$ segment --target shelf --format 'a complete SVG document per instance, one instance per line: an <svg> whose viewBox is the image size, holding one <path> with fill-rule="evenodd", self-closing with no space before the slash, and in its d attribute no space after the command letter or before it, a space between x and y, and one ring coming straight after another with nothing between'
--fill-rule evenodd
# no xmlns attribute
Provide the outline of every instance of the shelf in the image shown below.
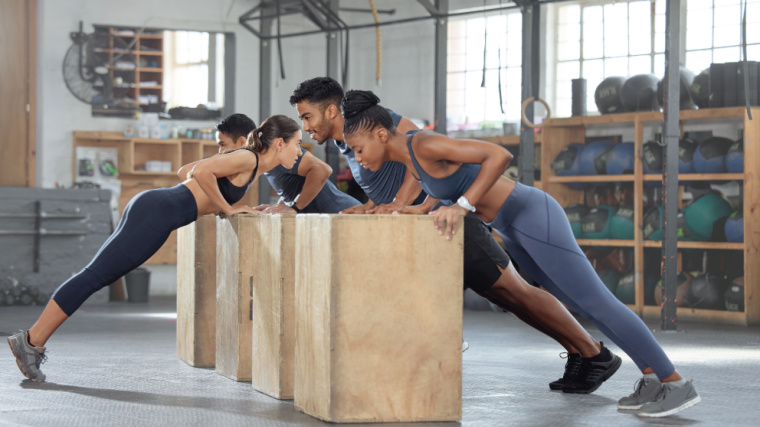
<svg viewBox="0 0 760 427"><path fill-rule="evenodd" d="M152 144L173 145L177 145L180 139L159 139L147 138L149 139L141 138L133 138L134 143L145 144Z"/></svg>
<svg viewBox="0 0 760 427"><path fill-rule="evenodd" d="M148 90L161 90L162 88L162 86L161 85L151 86L142 86L138 85L135 87L138 87L141 91Z"/></svg>
<svg viewBox="0 0 760 427"><path fill-rule="evenodd" d="M508 136L493 137L473 138L474 139L492 143L506 147L519 146L520 144L520 135L510 135ZM536 134L538 135L534 135L534 144L541 144L540 134Z"/></svg>
<svg viewBox="0 0 760 427"><path fill-rule="evenodd" d="M156 72L160 73L163 72L163 68L145 67L137 67L136 70L142 72Z"/></svg>
<svg viewBox="0 0 760 427"><path fill-rule="evenodd" d="M160 51L149 51L139 50L137 51L132 51L136 53L136 54L139 53L139 55L158 56L162 56L164 52Z"/></svg>
<svg viewBox="0 0 760 427"><path fill-rule="evenodd" d="M664 119L664 113L655 111L647 111L645 112L633 112L601 115L597 116L580 116L565 118L548 119L543 126L547 127L560 127L613 124L632 123L637 121L648 122L662 122ZM679 120L684 121L729 118L743 119L746 111L746 107L727 107L725 108L716 108L692 110L684 110L679 113Z"/></svg>
<svg viewBox="0 0 760 427"><path fill-rule="evenodd" d="M577 239L578 246L603 246L626 247L635 247L635 240L613 239Z"/></svg>
<svg viewBox="0 0 760 427"><path fill-rule="evenodd" d="M692 174L679 174L678 177L679 181L730 181L737 180L744 181L744 173L733 173L711 174L706 174L694 173ZM657 174L645 174L643 176L644 181L661 181L663 175Z"/></svg>
<svg viewBox="0 0 760 427"><path fill-rule="evenodd" d="M127 173L122 173L119 175L130 176L128 175L143 176L171 176L175 177L177 176L177 172L176 171L168 172L161 172L141 171L138 170Z"/></svg>
<svg viewBox="0 0 760 427"><path fill-rule="evenodd" d="M680 249L704 249L727 250L744 250L744 243L724 242L687 241L678 241L677 247ZM644 247L653 248L662 248L662 241L646 240L643 243Z"/></svg>
<svg viewBox="0 0 760 427"><path fill-rule="evenodd" d="M580 182L578 183L599 182L634 182L634 175L589 175L587 176L549 176L547 181L554 183L573 183Z"/></svg>
<svg viewBox="0 0 760 427"><path fill-rule="evenodd" d="M746 313L720 310L698 309L687 307L677 307L677 315L678 321L719 322L725 324L730 324L746 326L747 322ZM644 318L653 319L659 319L661 315L662 310L660 306L642 306L642 314ZM631 310L636 312L635 306L627 305Z"/></svg>

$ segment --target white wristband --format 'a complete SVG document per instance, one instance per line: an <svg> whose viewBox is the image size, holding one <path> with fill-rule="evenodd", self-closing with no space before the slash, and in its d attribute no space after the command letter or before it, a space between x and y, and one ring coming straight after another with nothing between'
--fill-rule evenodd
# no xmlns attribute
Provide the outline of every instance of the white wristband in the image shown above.
<svg viewBox="0 0 760 427"><path fill-rule="evenodd" d="M470 204L469 200L464 196L462 196L457 200L457 204L461 207L471 212L475 212L476 208Z"/></svg>

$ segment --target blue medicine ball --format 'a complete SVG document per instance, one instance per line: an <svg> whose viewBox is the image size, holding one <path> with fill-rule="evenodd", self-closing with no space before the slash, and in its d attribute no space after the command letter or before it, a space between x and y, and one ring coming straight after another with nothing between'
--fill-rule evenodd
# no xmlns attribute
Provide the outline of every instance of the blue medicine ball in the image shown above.
<svg viewBox="0 0 760 427"><path fill-rule="evenodd" d="M694 154L694 168L697 173L722 173L726 172L726 166L725 157L733 142L729 139L721 137L711 137L700 143Z"/></svg>
<svg viewBox="0 0 760 427"><path fill-rule="evenodd" d="M694 173L695 171L693 162L693 158L699 144L695 141L688 138L684 138L679 141L679 166L678 170L680 174Z"/></svg>
<svg viewBox="0 0 760 427"><path fill-rule="evenodd" d="M744 242L743 211L736 211L729 216L724 226L725 235L728 242Z"/></svg>
<svg viewBox="0 0 760 427"><path fill-rule="evenodd" d="M580 175L602 175L606 174L606 156L615 144L611 141L598 141L587 144L580 153L579 172Z"/></svg>
<svg viewBox="0 0 760 427"><path fill-rule="evenodd" d="M725 157L726 171L730 173L744 173L744 164L743 139L739 139L731 145Z"/></svg>
<svg viewBox="0 0 760 427"><path fill-rule="evenodd" d="M634 167L634 142L625 142L616 145L607 153L606 160L606 173L611 175L632 174Z"/></svg>
<svg viewBox="0 0 760 427"><path fill-rule="evenodd" d="M579 175L579 167L581 154L584 148L584 145L579 143L571 143L558 154L553 161L551 167L557 176L575 176ZM566 183L570 188L577 189L582 189L586 187L586 183Z"/></svg>

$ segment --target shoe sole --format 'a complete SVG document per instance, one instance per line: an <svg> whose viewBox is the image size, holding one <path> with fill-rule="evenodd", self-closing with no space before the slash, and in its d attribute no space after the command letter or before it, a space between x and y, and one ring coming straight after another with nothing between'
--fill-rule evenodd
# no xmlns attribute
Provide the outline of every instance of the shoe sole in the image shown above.
<svg viewBox="0 0 760 427"><path fill-rule="evenodd" d="M562 390L563 386L563 382L562 384L555 384L554 382L549 384L550 390L555 391L557 391Z"/></svg>
<svg viewBox="0 0 760 427"><path fill-rule="evenodd" d="M7 340L16 361L18 367L21 372L25 377L34 382L42 382L45 380L41 380L33 378L30 375L26 370L17 355L17 351L13 341L12 337L8 337Z"/></svg>
<svg viewBox="0 0 760 427"><path fill-rule="evenodd" d="M642 404L638 405L630 406L632 405L624 406L618 405L617 408L618 410L625 411L635 411L639 409L644 405Z"/></svg>
<svg viewBox="0 0 760 427"><path fill-rule="evenodd" d="M680 406L676 408L666 411L659 413L637 413L638 417L650 418L654 418L665 417L676 413L692 407L701 402L701 396L697 395L695 398L685 402Z"/></svg>
<svg viewBox="0 0 760 427"><path fill-rule="evenodd" d="M614 356L616 360L615 364L607 371L600 382L590 389L584 390L561 390L565 393L574 394L588 394L592 393L598 389L601 385L613 375L615 374L622 364L622 359L618 356Z"/></svg>

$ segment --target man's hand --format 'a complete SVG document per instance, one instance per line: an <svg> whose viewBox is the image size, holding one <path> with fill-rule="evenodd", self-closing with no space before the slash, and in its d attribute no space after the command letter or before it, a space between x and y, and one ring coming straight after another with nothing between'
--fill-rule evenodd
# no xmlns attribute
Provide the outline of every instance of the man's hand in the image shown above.
<svg viewBox="0 0 760 427"><path fill-rule="evenodd" d="M368 210L372 209L365 204L363 205L357 205L343 210L338 213L342 214L365 214L369 213Z"/></svg>
<svg viewBox="0 0 760 427"><path fill-rule="evenodd" d="M269 204L262 204L252 208L258 211L263 211L273 206Z"/></svg>
<svg viewBox="0 0 760 427"><path fill-rule="evenodd" d="M271 206L267 208L262 211L263 214L296 214L297 212L296 210L284 204L278 203L277 205Z"/></svg>
<svg viewBox="0 0 760 427"><path fill-rule="evenodd" d="M429 213L429 210L422 205L415 205L411 206L404 207L393 213L396 214L402 214L421 215L425 215Z"/></svg>
<svg viewBox="0 0 760 427"><path fill-rule="evenodd" d="M391 202L393 203L383 204L376 207L367 211L366 213L371 214L392 214L398 212L406 207L402 203Z"/></svg>
<svg viewBox="0 0 760 427"><path fill-rule="evenodd" d="M228 211L224 212L224 215L229 216L233 216L239 214L260 214L260 212L250 207L245 205L240 205L242 206L237 206L231 207Z"/></svg>

